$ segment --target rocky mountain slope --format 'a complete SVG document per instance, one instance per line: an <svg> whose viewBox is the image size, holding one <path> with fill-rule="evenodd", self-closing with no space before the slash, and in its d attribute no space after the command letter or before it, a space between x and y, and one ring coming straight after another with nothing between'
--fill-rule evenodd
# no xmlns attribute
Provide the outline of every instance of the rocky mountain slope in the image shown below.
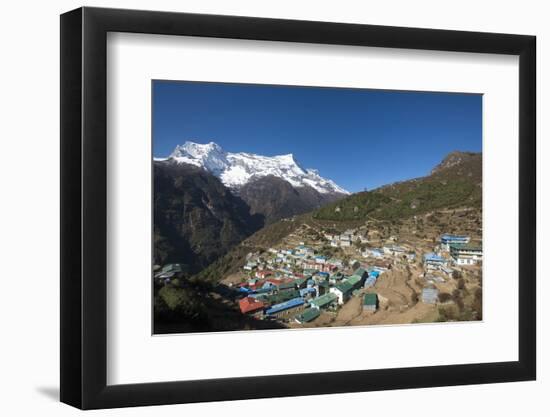
<svg viewBox="0 0 550 417"><path fill-rule="evenodd" d="M344 195L332 193L321 193L310 186L294 187L287 181L281 178L273 176L264 176L251 181L240 188L239 195L250 207L250 214L259 214L263 216L266 224L270 224L281 219L308 212L321 207L326 204L339 200Z"/></svg>
<svg viewBox="0 0 550 417"><path fill-rule="evenodd" d="M264 222L263 216L250 213L250 208L243 200L229 191L215 176L204 170L188 164L164 164L154 163L154 261L161 264L172 262L186 264L189 274L194 274L217 259L245 238L263 226Z"/></svg>
<svg viewBox="0 0 550 417"><path fill-rule="evenodd" d="M250 214L263 216L264 224L270 224L283 218L311 211L346 196L348 192L330 180L323 178L314 170L302 169L291 154L270 157L246 153L234 153L226 152L218 145L212 142L205 144L186 142L182 145L178 145L168 158L155 158L155 165L191 166L199 168L217 178L236 196L242 199L250 208Z"/></svg>

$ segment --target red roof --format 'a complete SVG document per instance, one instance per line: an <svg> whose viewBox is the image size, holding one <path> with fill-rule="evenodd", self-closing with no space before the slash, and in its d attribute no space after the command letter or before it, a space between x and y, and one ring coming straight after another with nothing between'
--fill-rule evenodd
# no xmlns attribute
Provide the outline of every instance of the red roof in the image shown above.
<svg viewBox="0 0 550 417"><path fill-rule="evenodd" d="M248 287L253 290L255 290L262 287L264 285L264 281L259 281L259 280L255 282L257 283L251 284L249 284Z"/></svg>
<svg viewBox="0 0 550 417"><path fill-rule="evenodd" d="M286 279L279 278L281 279L273 278L269 278L265 280L265 282L269 282L276 286L286 283L293 282L294 280L295 279L289 278L284 278Z"/></svg>
<svg viewBox="0 0 550 417"><path fill-rule="evenodd" d="M245 314L251 312L257 311L264 308L264 303L255 299L251 297L245 297L239 301L239 306L242 313Z"/></svg>

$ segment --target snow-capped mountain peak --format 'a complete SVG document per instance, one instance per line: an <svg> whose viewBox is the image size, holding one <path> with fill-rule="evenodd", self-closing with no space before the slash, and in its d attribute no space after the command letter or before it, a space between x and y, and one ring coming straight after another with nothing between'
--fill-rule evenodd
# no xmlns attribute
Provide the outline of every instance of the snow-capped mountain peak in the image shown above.
<svg viewBox="0 0 550 417"><path fill-rule="evenodd" d="M170 156L173 157L191 156L195 158L199 158L205 155L218 153L219 154L224 153L220 146L213 142L210 142L206 144L200 144L189 141L187 141L182 145L177 145L176 147Z"/></svg>
<svg viewBox="0 0 550 417"><path fill-rule="evenodd" d="M168 158L154 158L159 161L165 160L194 165L203 168L219 178L223 184L233 189L238 189L253 179L270 175L284 179L295 187L310 186L322 194L335 193L350 194L346 190L339 186L331 180L321 177L316 169L303 169L298 163L292 154L280 155L271 157L247 153L234 153L226 152L217 144L213 142L202 144L188 141L181 145L177 146Z"/></svg>
<svg viewBox="0 0 550 417"><path fill-rule="evenodd" d="M182 145L177 145L173 152L170 154L169 158L181 163L187 163L205 168L207 170L218 176L227 166L228 162L226 158L226 154L220 146L213 142L202 144L187 141Z"/></svg>

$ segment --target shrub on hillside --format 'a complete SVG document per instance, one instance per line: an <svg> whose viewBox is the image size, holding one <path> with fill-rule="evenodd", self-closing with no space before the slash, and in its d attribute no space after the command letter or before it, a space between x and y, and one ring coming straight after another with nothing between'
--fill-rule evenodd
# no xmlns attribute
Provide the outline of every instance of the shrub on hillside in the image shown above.
<svg viewBox="0 0 550 417"><path fill-rule="evenodd" d="M439 302L444 303L449 302L452 298L451 294L444 292L440 292L438 296L438 298Z"/></svg>

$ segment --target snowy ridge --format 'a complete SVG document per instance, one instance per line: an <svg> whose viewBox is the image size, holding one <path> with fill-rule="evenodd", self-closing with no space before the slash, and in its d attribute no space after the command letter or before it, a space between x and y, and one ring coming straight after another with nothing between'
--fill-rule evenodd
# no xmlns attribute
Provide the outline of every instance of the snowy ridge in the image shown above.
<svg viewBox="0 0 550 417"><path fill-rule="evenodd" d="M185 163L201 167L219 178L223 184L233 189L237 189L254 179L271 175L285 180L295 187L310 186L322 194L333 193L351 194L348 191L339 186L331 180L321 177L315 169L304 169L297 163L292 154L282 155L270 157L247 153L235 153L225 152L220 146L213 142L201 144L188 141L181 145L177 146L168 158L155 158L156 161L174 161L178 163Z"/></svg>

